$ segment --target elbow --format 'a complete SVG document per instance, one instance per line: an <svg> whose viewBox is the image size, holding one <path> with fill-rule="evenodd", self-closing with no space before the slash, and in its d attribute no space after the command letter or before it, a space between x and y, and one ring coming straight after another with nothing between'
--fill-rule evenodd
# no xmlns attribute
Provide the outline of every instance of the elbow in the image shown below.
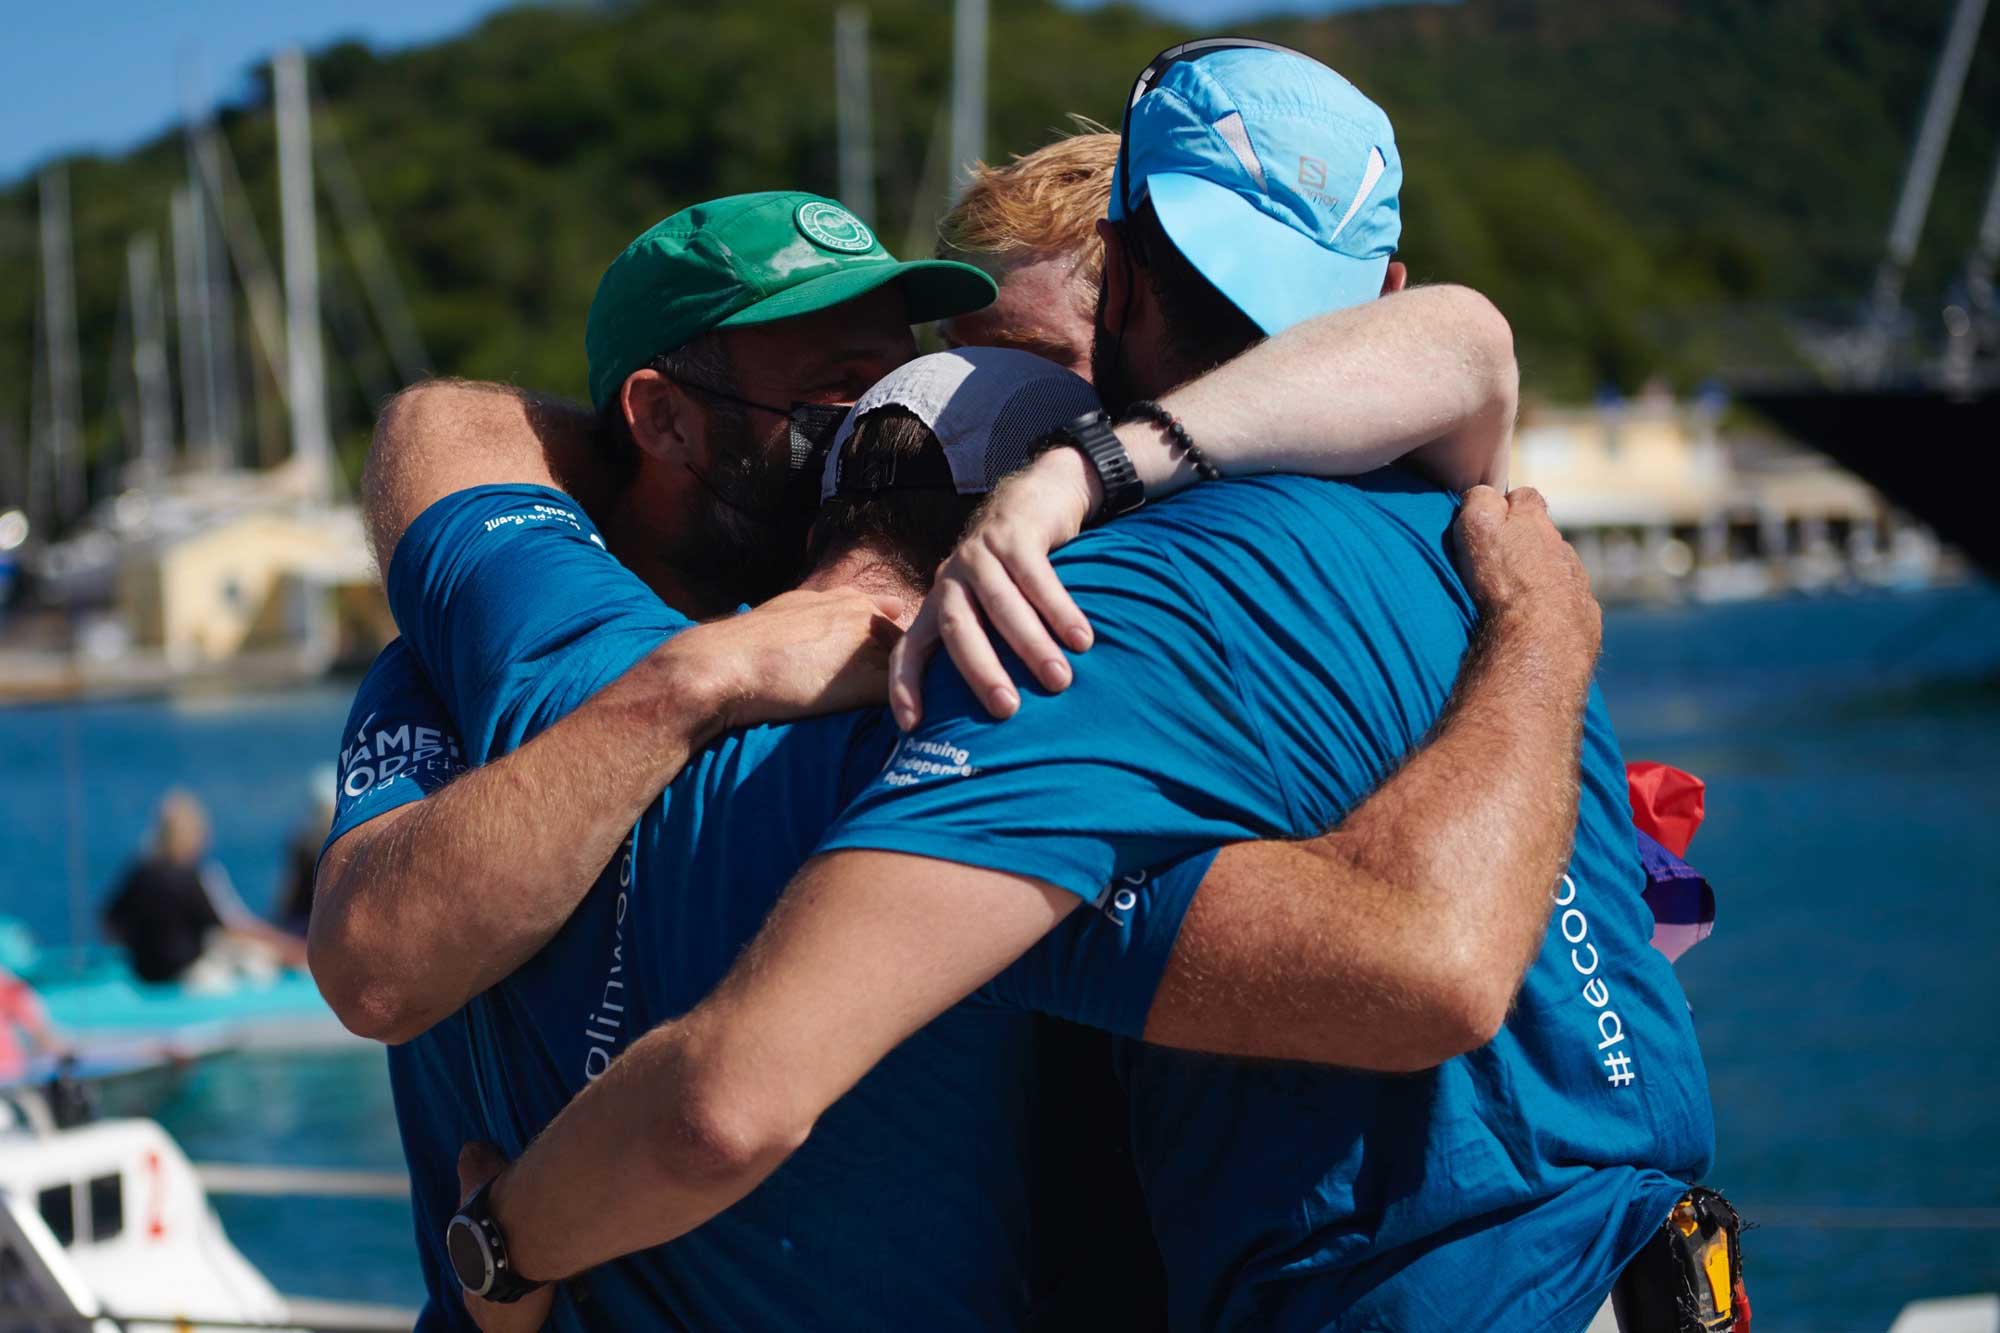
<svg viewBox="0 0 2000 1333"><path fill-rule="evenodd" d="M1510 1013L1522 974L1513 960L1498 958L1493 950L1474 946L1441 949L1437 956L1443 965L1427 979L1420 990L1421 1024L1427 1034L1425 1069L1483 1048L1497 1036Z"/></svg>
<svg viewBox="0 0 2000 1333"><path fill-rule="evenodd" d="M376 419L361 475L361 495L365 505L380 495L387 477L396 468L399 453L422 431L424 421L437 410L437 400L440 394L448 391L435 381L426 381L405 387L384 401Z"/></svg>
<svg viewBox="0 0 2000 1333"><path fill-rule="evenodd" d="M1518 386L1518 369L1513 331L1507 318L1487 296L1469 287L1454 287L1453 296L1459 307L1459 326L1478 353L1480 362L1488 367L1496 377Z"/></svg>
<svg viewBox="0 0 2000 1333"><path fill-rule="evenodd" d="M656 1135L650 1163L661 1186L696 1189L704 1193L736 1197L749 1191L804 1143L812 1128L812 1118L793 1113L780 1099L739 1094L717 1080L698 1078L684 1085L679 1102Z"/></svg>
<svg viewBox="0 0 2000 1333"><path fill-rule="evenodd" d="M761 1076L755 1058L745 1058L743 1042L705 1024L699 1012L644 1037L619 1063L646 1070L648 1079L667 1092L658 1101L645 1159L658 1185L668 1189L692 1189L712 1198L739 1197L785 1160L811 1133L818 1109L810 1106L793 1080Z"/></svg>
<svg viewBox="0 0 2000 1333"><path fill-rule="evenodd" d="M1490 980L1468 980L1457 987L1445 1001L1438 1016L1440 1063L1482 1048L1496 1037L1504 1025L1512 1005L1513 989L1492 984Z"/></svg>
<svg viewBox="0 0 2000 1333"><path fill-rule="evenodd" d="M1438 292L1438 300L1450 302L1452 312L1440 322L1455 328L1470 365L1476 368L1475 381L1483 386L1488 413L1505 416L1510 424L1518 403L1520 376L1513 332L1509 320L1488 297L1469 287L1454 285L1424 290Z"/></svg>
<svg viewBox="0 0 2000 1333"><path fill-rule="evenodd" d="M436 456L444 442L454 438L454 426L461 426L469 409L469 396L479 392L460 380L438 378L407 386L387 399L380 409L361 473L359 493L367 538L385 572L397 538L415 513L405 511L413 501L405 494L413 477L422 473L427 458Z"/></svg>
<svg viewBox="0 0 2000 1333"><path fill-rule="evenodd" d="M307 966L325 1002L345 1029L359 1037L391 1045L405 1043L424 1032L431 1023L410 994L379 963L380 953L333 924L334 913L315 910L307 939Z"/></svg>
<svg viewBox="0 0 2000 1333"><path fill-rule="evenodd" d="M430 1026L424 1015L394 984L367 975L366 970L350 966L345 959L338 963L328 962L323 951L308 946L308 963L321 994L341 1025L353 1035L387 1045L400 1045L422 1034Z"/></svg>

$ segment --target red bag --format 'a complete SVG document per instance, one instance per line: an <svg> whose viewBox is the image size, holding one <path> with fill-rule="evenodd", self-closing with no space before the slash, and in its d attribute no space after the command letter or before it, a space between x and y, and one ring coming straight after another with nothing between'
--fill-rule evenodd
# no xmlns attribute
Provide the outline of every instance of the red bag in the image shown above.
<svg viewBox="0 0 2000 1333"><path fill-rule="evenodd" d="M1684 856L1705 815L1705 782L1693 775L1666 764L1644 761L1627 764L1628 790L1634 824L1677 856Z"/></svg>

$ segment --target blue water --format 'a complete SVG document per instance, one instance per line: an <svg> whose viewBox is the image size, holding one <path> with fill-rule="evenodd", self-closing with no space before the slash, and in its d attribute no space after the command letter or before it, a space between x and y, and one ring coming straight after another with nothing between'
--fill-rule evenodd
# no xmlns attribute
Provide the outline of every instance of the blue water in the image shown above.
<svg viewBox="0 0 2000 1333"><path fill-rule="evenodd" d="M1765 1225L1746 1241L1759 1328L1767 1333L1879 1333L1908 1299L2000 1288L2000 1035L2000 589L1978 585L1931 592L1611 614L1603 680L1629 756L1676 762L1710 781L1710 815L1693 851L1722 896L1718 933L1680 964L1707 1055L1718 1112L1720 1152L1714 1179ZM253 906L268 901L277 879L282 835L304 808L306 772L331 758L347 700L341 687L272 696L0 710L0 912L26 918L45 939L66 937L64 737L72 727L81 761L86 881L96 895L140 841L161 786L182 782L210 804L220 856ZM197 1068L151 1107L196 1158L386 1167L399 1160L379 1056L366 1053L221 1060ZM217 1206L234 1239L282 1288L307 1294L414 1303L407 1209L395 1203L222 1200ZM1958 1228L1931 1225L1930 1209L1984 1209Z"/></svg>

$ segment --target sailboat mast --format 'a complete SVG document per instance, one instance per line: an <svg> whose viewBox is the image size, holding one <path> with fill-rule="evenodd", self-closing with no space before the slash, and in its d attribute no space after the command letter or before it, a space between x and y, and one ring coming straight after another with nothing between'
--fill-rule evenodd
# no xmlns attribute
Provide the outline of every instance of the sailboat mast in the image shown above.
<svg viewBox="0 0 2000 1333"><path fill-rule="evenodd" d="M66 524L82 511L85 498L80 432L80 393L71 236L70 198L65 167L56 164L45 169L40 180L40 220L48 400L45 447L54 474L57 520Z"/></svg>
<svg viewBox="0 0 2000 1333"><path fill-rule="evenodd" d="M1996 154L1991 184L1973 248L1967 260L1966 277L1970 298L1974 306L1981 314L1990 319L2000 315L2000 309L1996 309L1994 281L1996 269L2000 269L2000 154Z"/></svg>
<svg viewBox="0 0 2000 1333"><path fill-rule="evenodd" d="M319 276L305 61L296 47L279 55L274 62L286 316L287 383L294 452L306 470L308 494L322 502L330 496L331 449L326 411L324 372L319 316Z"/></svg>
<svg viewBox="0 0 2000 1333"><path fill-rule="evenodd" d="M953 36L953 64L951 138L951 193L954 198L965 187L973 164L985 156L987 51L989 21L987 0L956 0Z"/></svg>
<svg viewBox="0 0 2000 1333"><path fill-rule="evenodd" d="M199 184L174 189L169 201L181 380L182 438L191 460L198 458L205 464L213 464L209 387L204 350L208 345L206 332L207 312L204 296L207 288L202 276L202 244L200 224L196 216Z"/></svg>
<svg viewBox="0 0 2000 1333"><path fill-rule="evenodd" d="M1958 0L1931 86L1924 115L1906 169L1887 243L1887 252L1877 274L1873 298L1873 316L1878 364L1901 303L1904 281L1918 246L1988 0Z"/></svg>
<svg viewBox="0 0 2000 1333"><path fill-rule="evenodd" d="M869 57L869 13L864 6L852 4L842 6L835 14L835 49L839 152L839 198L849 209L872 226L876 218L875 177Z"/></svg>
<svg viewBox="0 0 2000 1333"><path fill-rule="evenodd" d="M133 236L128 243L128 275L133 338L132 369L137 389L141 471L149 483L164 476L170 457L172 428L169 375L165 346L165 319L160 280L158 242L152 233Z"/></svg>

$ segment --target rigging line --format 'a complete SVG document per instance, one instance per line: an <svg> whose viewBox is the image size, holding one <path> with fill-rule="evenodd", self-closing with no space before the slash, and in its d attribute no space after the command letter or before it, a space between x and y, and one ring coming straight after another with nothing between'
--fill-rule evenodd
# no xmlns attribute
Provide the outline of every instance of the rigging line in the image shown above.
<svg viewBox="0 0 2000 1333"><path fill-rule="evenodd" d="M334 118L324 102L316 99L315 146L342 238L398 376L406 386L429 374L430 361L359 177L345 149Z"/></svg>
<svg viewBox="0 0 2000 1333"><path fill-rule="evenodd" d="M283 311L274 271L249 207L226 140L212 123L190 121L188 132L192 138L200 185L222 221L227 251L245 291L260 352L283 402L289 402L287 346Z"/></svg>

